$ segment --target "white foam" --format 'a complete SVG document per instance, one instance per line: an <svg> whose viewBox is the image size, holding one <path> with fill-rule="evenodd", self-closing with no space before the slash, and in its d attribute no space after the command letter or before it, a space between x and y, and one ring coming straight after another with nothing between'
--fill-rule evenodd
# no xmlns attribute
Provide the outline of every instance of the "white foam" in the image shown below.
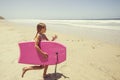
<svg viewBox="0 0 120 80"><path fill-rule="evenodd" d="M36 26L39 22L42 22L46 24L49 31L50 30L58 32L63 33L64 33L72 35L75 35L79 37L85 37L83 36L87 37L94 38L105 41L109 42L118 43L120 44L120 20L46 20L30 19L23 19L19 20L9 20L11 21L19 23L25 23L23 24L33 25L35 28Z"/></svg>

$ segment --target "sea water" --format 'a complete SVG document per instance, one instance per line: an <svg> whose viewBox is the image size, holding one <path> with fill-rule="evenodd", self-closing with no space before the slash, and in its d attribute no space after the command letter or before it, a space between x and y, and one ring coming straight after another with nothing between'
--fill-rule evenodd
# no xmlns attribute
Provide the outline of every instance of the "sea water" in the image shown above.
<svg viewBox="0 0 120 80"><path fill-rule="evenodd" d="M30 19L15 19L17 20L13 19L15 20L11 20L9 21L15 22L17 23L31 26L36 27L37 24L41 22L45 23L47 25L47 29L51 31L55 31L60 33L64 33L70 35L76 36L82 38L86 37L89 38L93 39L100 40L111 43L114 43L120 45L120 20L46 20Z"/></svg>

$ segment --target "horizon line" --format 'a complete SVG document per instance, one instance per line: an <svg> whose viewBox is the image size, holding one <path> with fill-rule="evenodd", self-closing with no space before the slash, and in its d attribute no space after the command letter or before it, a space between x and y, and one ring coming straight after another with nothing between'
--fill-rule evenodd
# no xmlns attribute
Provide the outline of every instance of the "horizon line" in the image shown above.
<svg viewBox="0 0 120 80"><path fill-rule="evenodd" d="M120 20L120 18L92 18L80 19L73 18L73 19L72 18L68 18L62 19L63 18L59 19L61 18L57 19L56 18L54 19L46 19L34 18L13 18L14 19L36 19L45 20ZM9 20L10 18L9 19L5 18L5 20ZM12 19L12 18L11 18L11 19Z"/></svg>

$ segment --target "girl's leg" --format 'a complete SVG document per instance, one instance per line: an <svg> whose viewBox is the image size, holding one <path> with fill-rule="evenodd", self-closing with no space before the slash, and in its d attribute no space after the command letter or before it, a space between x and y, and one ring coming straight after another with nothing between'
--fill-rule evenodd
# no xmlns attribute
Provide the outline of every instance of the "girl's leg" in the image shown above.
<svg viewBox="0 0 120 80"><path fill-rule="evenodd" d="M34 66L24 67L23 70L22 77L24 77L24 75L26 72L26 71L30 70L34 70L43 69L45 67L42 65L40 66Z"/></svg>
<svg viewBox="0 0 120 80"><path fill-rule="evenodd" d="M48 65L45 65L44 67L44 71L43 76L45 79L47 71L48 67Z"/></svg>

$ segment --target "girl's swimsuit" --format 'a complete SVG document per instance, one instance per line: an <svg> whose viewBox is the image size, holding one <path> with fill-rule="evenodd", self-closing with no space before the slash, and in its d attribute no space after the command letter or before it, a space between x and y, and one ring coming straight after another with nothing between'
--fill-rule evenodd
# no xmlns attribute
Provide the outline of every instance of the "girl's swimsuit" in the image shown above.
<svg viewBox="0 0 120 80"><path fill-rule="evenodd" d="M41 41L46 40L47 41L48 40L45 34L39 34L40 40Z"/></svg>

